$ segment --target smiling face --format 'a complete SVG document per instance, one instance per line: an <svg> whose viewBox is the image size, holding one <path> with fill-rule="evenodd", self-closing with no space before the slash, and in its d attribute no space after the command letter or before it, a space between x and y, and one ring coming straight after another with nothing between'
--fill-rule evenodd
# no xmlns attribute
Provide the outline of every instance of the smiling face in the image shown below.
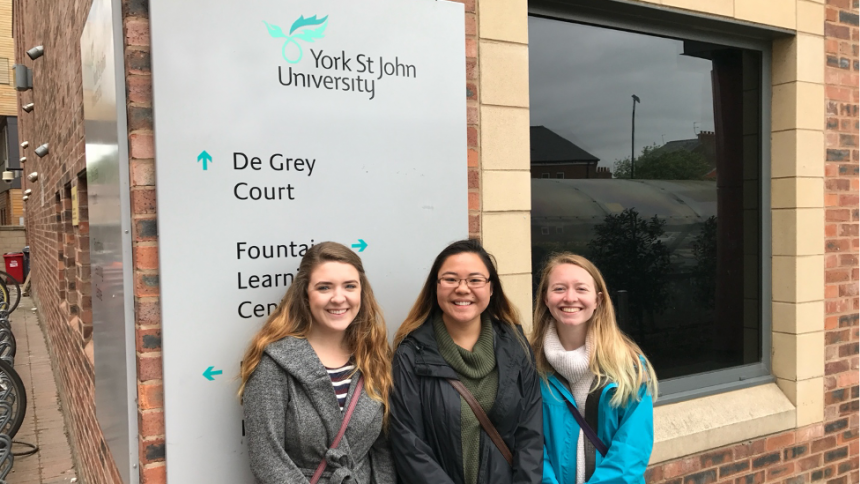
<svg viewBox="0 0 860 484"><path fill-rule="evenodd" d="M586 324L592 317L599 303L600 294L596 292L594 279L586 270L579 266L572 264L561 264L551 270L548 277L549 282L544 301L561 331L563 327L580 327L584 329Z"/></svg>
<svg viewBox="0 0 860 484"><path fill-rule="evenodd" d="M480 279L488 279L489 271L479 255L469 252L465 252L449 256L442 265L437 275L439 279L459 280L455 286L441 282L437 282L437 302L443 313L443 318L446 324L468 325L480 323L481 314L489 304L492 293L492 283L488 282L481 287L470 287L470 279L473 284Z"/></svg>
<svg viewBox="0 0 860 484"><path fill-rule="evenodd" d="M344 332L357 315L361 306L361 288L358 270L350 264L339 262L326 262L317 266L311 273L307 292L311 313L313 320L312 331L337 332Z"/></svg>

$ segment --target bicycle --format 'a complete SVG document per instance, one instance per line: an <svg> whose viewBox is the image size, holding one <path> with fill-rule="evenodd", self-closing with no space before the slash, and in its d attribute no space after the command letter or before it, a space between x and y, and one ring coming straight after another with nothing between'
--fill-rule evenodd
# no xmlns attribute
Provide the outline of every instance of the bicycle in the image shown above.
<svg viewBox="0 0 860 484"><path fill-rule="evenodd" d="M22 380L12 365L0 358L0 434L5 434L11 439L15 436L23 423L26 414L27 396Z"/></svg>
<svg viewBox="0 0 860 484"><path fill-rule="evenodd" d="M18 281L12 276L4 271L0 271L0 297L0 301L5 302L8 308L7 312L10 313L15 310L20 302L22 292Z"/></svg>

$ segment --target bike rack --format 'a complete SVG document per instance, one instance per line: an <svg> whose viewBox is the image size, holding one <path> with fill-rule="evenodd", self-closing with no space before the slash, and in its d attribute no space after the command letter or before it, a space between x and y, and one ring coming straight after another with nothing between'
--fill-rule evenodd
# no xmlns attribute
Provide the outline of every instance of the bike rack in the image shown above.
<svg viewBox="0 0 860 484"><path fill-rule="evenodd" d="M8 280L1 282L3 298L0 298L0 484L6 484L6 477L11 471L14 463L13 438L24 419L26 411L26 391L19 376L14 368L14 360L17 347L10 320L9 301L5 300L9 297ZM33 449L20 455L30 455L38 451L37 447L31 444L19 443Z"/></svg>

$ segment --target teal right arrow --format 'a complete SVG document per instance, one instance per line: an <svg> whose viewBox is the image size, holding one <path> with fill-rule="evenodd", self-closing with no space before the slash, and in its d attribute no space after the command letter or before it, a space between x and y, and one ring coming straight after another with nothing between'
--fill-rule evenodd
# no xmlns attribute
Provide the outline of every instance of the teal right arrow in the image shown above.
<svg viewBox="0 0 860 484"><path fill-rule="evenodd" d="M207 163L212 162L212 158L210 154L209 155L207 151L204 150L198 155L197 160L198 162L202 161L203 163L203 169L204 171L208 170L208 166Z"/></svg>
<svg viewBox="0 0 860 484"><path fill-rule="evenodd" d="M351 245L352 248L357 249L358 249L358 252L362 252L367 248L368 244L362 239L358 239L358 243L355 243Z"/></svg>

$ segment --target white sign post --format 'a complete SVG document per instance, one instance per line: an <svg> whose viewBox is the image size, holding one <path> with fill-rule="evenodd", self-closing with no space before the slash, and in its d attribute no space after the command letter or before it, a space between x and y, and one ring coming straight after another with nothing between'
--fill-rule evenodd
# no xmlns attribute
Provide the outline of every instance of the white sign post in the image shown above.
<svg viewBox="0 0 860 484"><path fill-rule="evenodd" d="M370 281L384 310L392 335L415 299L435 255L450 242L468 236L463 5L425 0L357 2L353 0L275 1L236 2L231 0L150 0L154 105L168 482L253 483L247 463L240 406L237 397L239 362L248 342L283 295L309 246L329 239L352 247L362 257Z"/></svg>

